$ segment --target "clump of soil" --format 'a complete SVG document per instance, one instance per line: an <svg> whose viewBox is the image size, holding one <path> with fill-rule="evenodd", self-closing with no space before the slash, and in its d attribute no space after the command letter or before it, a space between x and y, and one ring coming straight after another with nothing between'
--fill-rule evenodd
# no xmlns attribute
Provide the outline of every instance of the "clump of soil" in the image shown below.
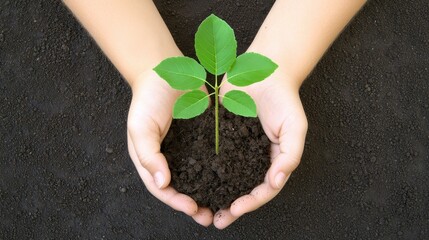
<svg viewBox="0 0 429 240"><path fill-rule="evenodd" d="M213 212L229 207L232 202L239 197L249 193L255 187L263 182L266 173L270 165L269 150L270 141L265 134L257 118L246 118L234 115L221 107L219 112L220 126L220 153L215 155L214 132L214 109L210 108L202 115L190 120L174 120L163 143L162 150L166 156L171 172L171 185L177 190L192 197L199 206L210 208Z"/></svg>

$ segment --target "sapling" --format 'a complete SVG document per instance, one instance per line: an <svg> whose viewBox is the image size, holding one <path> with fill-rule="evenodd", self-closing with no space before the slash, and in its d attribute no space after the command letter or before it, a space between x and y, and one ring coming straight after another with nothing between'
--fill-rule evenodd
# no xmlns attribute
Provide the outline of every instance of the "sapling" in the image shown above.
<svg viewBox="0 0 429 240"><path fill-rule="evenodd" d="M236 49L237 45L233 29L223 20L212 14L201 23L195 35L195 49L199 62L189 57L173 57L165 59L154 68L154 71L174 89L188 91L179 97L176 101L173 110L173 118L178 119L189 119L197 116L203 113L209 107L209 97L214 94L215 104L215 153L219 154L219 97L222 97L224 107L229 111L237 115L248 117L257 117L256 105L253 99L245 92L238 90L232 90L228 92L223 96L219 95L219 90L222 84L219 80L219 76L226 73L227 81L236 86L241 87L247 86L262 81L273 73L279 67L272 60L260 54L247 52L237 57ZM200 89L203 84L207 84L214 91L208 95ZM215 78L214 85L210 84L206 79L206 71L214 75Z"/></svg>

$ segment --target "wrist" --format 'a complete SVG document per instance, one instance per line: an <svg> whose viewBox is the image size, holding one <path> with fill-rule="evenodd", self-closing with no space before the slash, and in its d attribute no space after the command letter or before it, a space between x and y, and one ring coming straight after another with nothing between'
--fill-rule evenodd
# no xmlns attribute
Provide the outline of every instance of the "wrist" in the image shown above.
<svg viewBox="0 0 429 240"><path fill-rule="evenodd" d="M148 77L143 76L147 76L152 75L157 77L153 70L159 63L165 59L170 57L183 56L183 54L174 42L166 44L165 41L159 41L159 47L153 48L155 49L150 49L142 54L142 58L145 58L143 63L146 63L139 66L136 72L133 76L127 76L125 79L129 85L133 88L133 86L139 84L137 83Z"/></svg>
<svg viewBox="0 0 429 240"><path fill-rule="evenodd" d="M300 76L296 74L296 69L291 69L286 62L287 54L282 52L282 47L278 45L270 43L271 44L263 44L259 42L254 41L247 50L247 52L253 52L261 54L269 58L276 63L278 67L275 72L275 75L279 76L279 78L283 80L282 85L290 89L294 89L298 92L305 78Z"/></svg>
<svg viewBox="0 0 429 240"><path fill-rule="evenodd" d="M173 101L172 103L184 92L177 90L173 89L168 83L158 76L156 72L152 69L147 69L139 74L132 82L129 82L133 96L138 96L142 94L147 94L149 93L153 95L154 91L163 96L166 100Z"/></svg>

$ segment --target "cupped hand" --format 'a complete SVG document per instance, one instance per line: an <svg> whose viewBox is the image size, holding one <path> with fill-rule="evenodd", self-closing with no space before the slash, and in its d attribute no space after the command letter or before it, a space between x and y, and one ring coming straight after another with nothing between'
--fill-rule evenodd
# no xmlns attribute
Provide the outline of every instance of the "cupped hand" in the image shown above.
<svg viewBox="0 0 429 240"><path fill-rule="evenodd" d="M171 176L165 156L161 152L161 143L168 131L172 121L172 112L173 106L177 98L182 92L173 89L153 71L151 70L143 73L134 81L130 84L131 86L133 95L128 117L128 147L130 155L137 170L145 185L151 194L174 209L193 217L195 221L202 225L207 226L211 224L213 219L213 214L208 208L199 208L194 200L185 194L179 193L169 185Z"/></svg>
<svg viewBox="0 0 429 240"><path fill-rule="evenodd" d="M240 88L232 85L228 82L223 83L219 95L223 95L227 92L233 89L238 89L246 91L256 101L258 116L265 132L271 142L271 165L265 177L264 182L252 190L252 192L239 198L232 203L230 208L221 210L215 214L213 222L217 228L222 229L228 226L241 216L246 213L253 211L257 209L275 197L283 187L291 174L299 164L303 152L307 127L307 121L299 95L299 84L285 74L285 70L279 67L272 75L263 81L249 86Z"/></svg>

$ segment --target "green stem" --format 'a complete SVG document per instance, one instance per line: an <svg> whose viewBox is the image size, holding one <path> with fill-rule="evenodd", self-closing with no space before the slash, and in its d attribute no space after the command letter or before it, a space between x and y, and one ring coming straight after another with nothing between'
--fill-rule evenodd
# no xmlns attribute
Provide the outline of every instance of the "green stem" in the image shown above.
<svg viewBox="0 0 429 240"><path fill-rule="evenodd" d="M219 153L219 119L218 115L219 111L219 90L217 78L217 75L215 75L215 89L214 87L215 93L215 149L217 156Z"/></svg>

